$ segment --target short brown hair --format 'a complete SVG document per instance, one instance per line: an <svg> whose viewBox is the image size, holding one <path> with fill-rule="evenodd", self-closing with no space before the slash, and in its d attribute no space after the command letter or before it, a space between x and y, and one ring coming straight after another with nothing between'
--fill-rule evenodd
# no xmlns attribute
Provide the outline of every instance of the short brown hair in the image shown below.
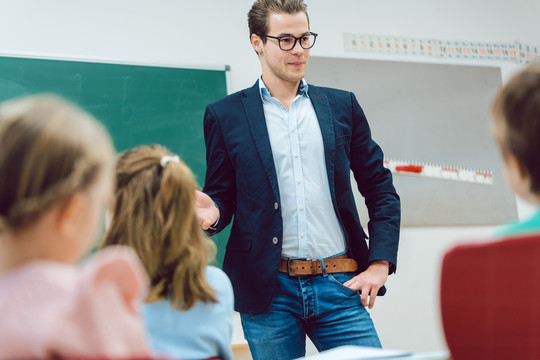
<svg viewBox="0 0 540 360"><path fill-rule="evenodd" d="M58 96L50 95L36 95L7 101L0 108L0 232L7 228L14 232L36 221L55 203L87 188L96 181L104 170L111 172L114 156L114 150L111 139L102 124L86 112Z"/></svg>
<svg viewBox="0 0 540 360"><path fill-rule="evenodd" d="M161 160L166 156L175 156L166 148L160 145L138 146L119 155L116 168L116 189L112 209L112 220L101 247L112 245L126 245L135 250L146 269L151 282L151 289L145 301L152 302L169 299L174 307L180 309L190 309L196 301L217 302L214 291L206 281L205 272L209 259L215 252L215 245L212 240L204 237L195 210L195 198L196 184L193 174L186 164L179 158L162 164Z"/></svg>
<svg viewBox="0 0 540 360"><path fill-rule="evenodd" d="M530 191L536 194L540 194L540 70L540 64L532 64L514 76L498 93L493 104L492 113L494 134L504 156L511 153L517 160L530 179L532 185Z"/></svg>
<svg viewBox="0 0 540 360"><path fill-rule="evenodd" d="M309 18L307 12L307 6L303 0L256 0L248 13L248 24L250 35L255 34L261 37L262 41L266 43L266 36L268 29L268 18L271 13L276 13L295 14L299 12L305 12L309 25Z"/></svg>

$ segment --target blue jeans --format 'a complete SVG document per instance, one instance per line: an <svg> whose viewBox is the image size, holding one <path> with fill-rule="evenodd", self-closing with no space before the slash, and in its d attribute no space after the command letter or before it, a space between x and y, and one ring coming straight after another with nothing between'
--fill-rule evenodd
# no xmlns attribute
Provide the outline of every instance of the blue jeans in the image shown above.
<svg viewBox="0 0 540 360"><path fill-rule="evenodd" d="M305 356L306 336L309 336L316 348L321 351L344 345L355 345L375 347L382 347L370 316L366 309L362 306L359 292L342 285L348 280L353 277L354 273L340 273L328 274L327 278L322 275L310 276L291 277L283 273L279 273L279 287L267 311L261 314L252 315L248 314L240 314L245 338L248 342L254 360L279 360L294 359Z"/></svg>

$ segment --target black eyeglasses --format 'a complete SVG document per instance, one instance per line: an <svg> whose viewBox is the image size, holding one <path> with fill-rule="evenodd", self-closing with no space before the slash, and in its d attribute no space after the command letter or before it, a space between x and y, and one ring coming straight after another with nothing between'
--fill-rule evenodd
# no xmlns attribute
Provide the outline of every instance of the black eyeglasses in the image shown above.
<svg viewBox="0 0 540 360"><path fill-rule="evenodd" d="M318 34L311 32L298 37L295 37L291 35L287 35L276 37L268 35L261 35L273 39L277 39L279 46L282 51L289 51L293 49L298 41L300 45L303 49L309 49L313 47L315 43Z"/></svg>

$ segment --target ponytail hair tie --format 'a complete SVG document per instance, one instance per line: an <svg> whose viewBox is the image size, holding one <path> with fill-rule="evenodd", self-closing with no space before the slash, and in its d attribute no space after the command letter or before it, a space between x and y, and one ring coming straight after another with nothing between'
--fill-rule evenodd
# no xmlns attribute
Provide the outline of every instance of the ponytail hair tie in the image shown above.
<svg viewBox="0 0 540 360"><path fill-rule="evenodd" d="M165 156L163 156L160 161L160 165L164 168L165 168L168 162L171 161L178 163L181 161L177 155L170 156L168 155Z"/></svg>

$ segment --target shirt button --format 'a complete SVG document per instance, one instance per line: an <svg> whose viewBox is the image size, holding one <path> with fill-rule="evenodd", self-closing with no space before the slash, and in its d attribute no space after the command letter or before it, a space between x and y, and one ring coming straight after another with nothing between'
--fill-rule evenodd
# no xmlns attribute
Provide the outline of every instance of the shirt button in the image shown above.
<svg viewBox="0 0 540 360"><path fill-rule="evenodd" d="M299 208L301 210L305 209L304 208L304 206L300 205Z"/></svg>
<svg viewBox="0 0 540 360"><path fill-rule="evenodd" d="M272 240L273 244L277 245L278 243L278 238L276 237L275 236Z"/></svg>
<svg viewBox="0 0 540 360"><path fill-rule="evenodd" d="M290 128L291 132L294 132L296 130L294 129L296 128L292 127Z"/></svg>
<svg viewBox="0 0 540 360"><path fill-rule="evenodd" d="M294 157L296 158L300 155L298 153L294 153Z"/></svg>
<svg viewBox="0 0 540 360"><path fill-rule="evenodd" d="M302 233L299 235L303 238L306 236L304 235L306 234Z"/></svg>
<svg viewBox="0 0 540 360"><path fill-rule="evenodd" d="M277 202L275 202L274 205L275 210L278 210L279 206Z"/></svg>
<svg viewBox="0 0 540 360"><path fill-rule="evenodd" d="M299 184L303 181L301 179L297 179L297 183Z"/></svg>

